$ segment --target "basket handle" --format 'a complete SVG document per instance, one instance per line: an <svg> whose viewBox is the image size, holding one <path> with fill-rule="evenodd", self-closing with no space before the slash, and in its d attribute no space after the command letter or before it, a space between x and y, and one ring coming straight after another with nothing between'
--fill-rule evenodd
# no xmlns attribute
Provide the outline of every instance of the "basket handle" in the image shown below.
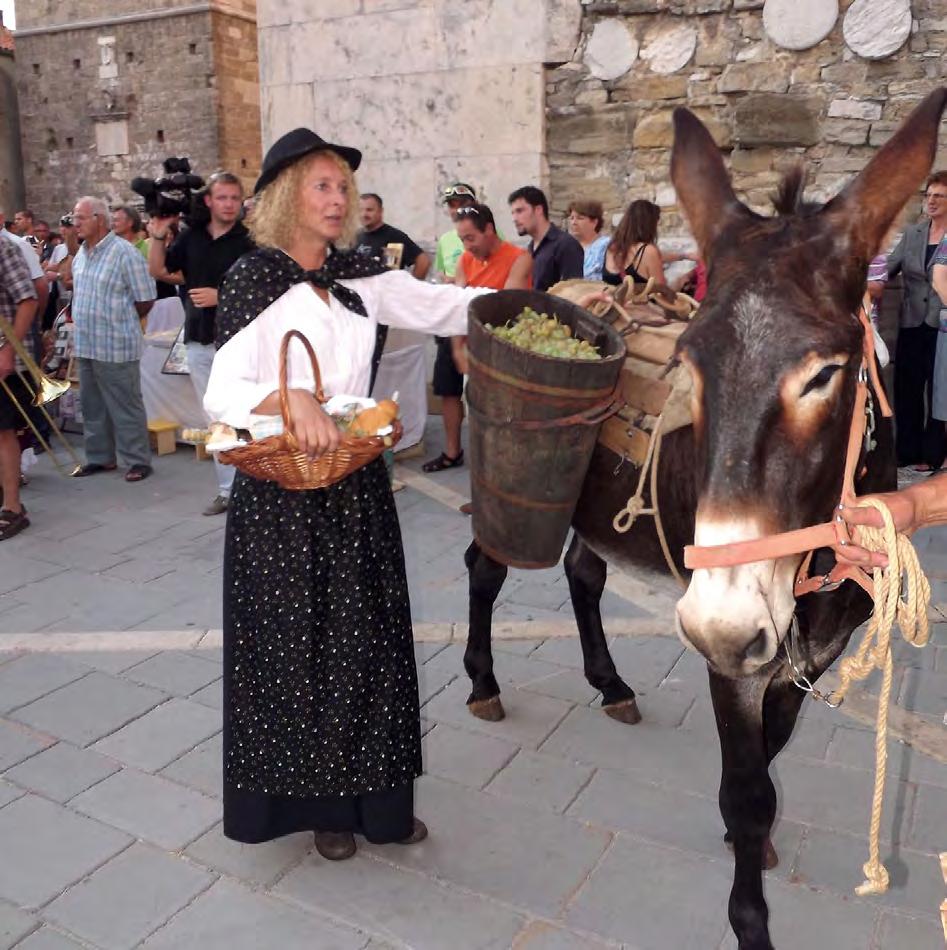
<svg viewBox="0 0 947 950"><path fill-rule="evenodd" d="M297 330L291 329L285 333L282 339L279 356L279 385L280 405L284 426L285 433L292 433L292 418L289 405L288 392L288 378L287 360L289 344L294 337L299 339L304 346L309 357L313 370L315 385L314 395L318 403L322 404L326 401L323 389L319 364L310 341L304 334Z"/></svg>

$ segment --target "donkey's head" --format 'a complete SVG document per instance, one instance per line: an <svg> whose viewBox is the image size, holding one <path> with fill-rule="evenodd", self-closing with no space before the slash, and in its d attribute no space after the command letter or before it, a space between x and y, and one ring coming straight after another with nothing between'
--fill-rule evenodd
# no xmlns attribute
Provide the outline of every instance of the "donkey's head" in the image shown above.
<svg viewBox="0 0 947 950"><path fill-rule="evenodd" d="M877 253L883 237L932 164L947 90L936 91L923 102L855 180L824 207L802 203L802 173L787 175L775 202L777 215L768 219L752 212L736 198L718 149L703 125L689 110L676 109L671 174L679 199L709 269L708 293L697 320L680 339L679 353L693 373L698 502L695 533L696 545L716 545L765 536L829 520L841 490L847 441L862 350L862 330L855 314L863 293L868 262ZM744 676L773 659L794 613L793 583L800 555L733 567L695 570L677 609L679 631L722 673Z"/></svg>

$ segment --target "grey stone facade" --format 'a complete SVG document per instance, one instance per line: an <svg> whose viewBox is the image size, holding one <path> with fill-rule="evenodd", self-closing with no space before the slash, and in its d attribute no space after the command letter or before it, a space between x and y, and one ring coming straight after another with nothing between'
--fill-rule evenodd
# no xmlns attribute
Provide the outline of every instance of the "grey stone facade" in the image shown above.
<svg viewBox="0 0 947 950"><path fill-rule="evenodd" d="M185 4L179 0L158 5L145 0L35 0L21 8L17 34L22 142L27 199L36 212L51 220L72 207L77 196L92 193L114 204L134 198L127 184L134 176L158 174L162 159L170 155L188 155L197 174L206 174L225 165L250 184L258 172L260 159L255 0Z"/></svg>
<svg viewBox="0 0 947 950"><path fill-rule="evenodd" d="M22 160L20 150L19 116L15 80L15 54L12 34L4 26L0 14L0 211L8 218L12 218L13 212L22 206L23 196Z"/></svg>

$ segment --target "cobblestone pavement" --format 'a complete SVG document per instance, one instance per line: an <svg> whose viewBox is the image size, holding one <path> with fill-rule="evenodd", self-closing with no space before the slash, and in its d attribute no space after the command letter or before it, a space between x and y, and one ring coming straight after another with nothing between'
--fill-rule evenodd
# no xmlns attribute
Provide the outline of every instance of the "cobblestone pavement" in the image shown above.
<svg viewBox="0 0 947 950"><path fill-rule="evenodd" d="M202 950L444 948L734 950L725 915L732 868L716 803L719 759L703 664L672 636L669 618L676 591L664 578L613 576L603 606L616 664L640 696L644 722L631 728L606 718L584 676L562 571L512 572L497 610L496 663L508 719L492 725L468 716L462 661L467 596L462 553L469 541L469 521L453 507L467 498L465 469L424 477L419 458L397 466L408 487L399 494L416 629L427 774L418 783L418 811L432 830L428 841L413 847L366 845L353 860L333 865L319 858L305 834L254 847L230 843L220 834L220 568L224 520L199 514L214 492L212 468L184 451L156 460L156 476L136 486L110 474L82 480L61 480L42 460L25 495L34 526L0 549L0 948L198 948ZM781 810L774 837L782 861L765 879L774 940L779 949L830 945L841 950L931 950L942 946L936 911L946 891L934 856L947 848L947 750L942 723L947 702L947 623L938 609L928 649L897 648L895 733L915 736L913 747L892 738L883 837L892 890L882 898L853 897L864 859L873 773L871 687L837 713L808 702L792 741L774 766ZM938 604L947 602L947 530L917 536ZM439 451L437 421L428 429L428 455Z"/></svg>

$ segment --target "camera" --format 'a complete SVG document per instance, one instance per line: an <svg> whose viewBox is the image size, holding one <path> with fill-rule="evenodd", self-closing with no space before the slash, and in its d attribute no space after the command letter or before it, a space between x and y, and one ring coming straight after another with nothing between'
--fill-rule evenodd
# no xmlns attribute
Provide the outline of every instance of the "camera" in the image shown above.
<svg viewBox="0 0 947 950"><path fill-rule="evenodd" d="M130 184L131 189L144 198L145 211L151 216L166 217L180 215L192 215L198 202L194 201L195 193L204 187L204 179L191 173L190 159L183 157L169 157L162 162L164 174L154 179L139 177L132 180Z"/></svg>

